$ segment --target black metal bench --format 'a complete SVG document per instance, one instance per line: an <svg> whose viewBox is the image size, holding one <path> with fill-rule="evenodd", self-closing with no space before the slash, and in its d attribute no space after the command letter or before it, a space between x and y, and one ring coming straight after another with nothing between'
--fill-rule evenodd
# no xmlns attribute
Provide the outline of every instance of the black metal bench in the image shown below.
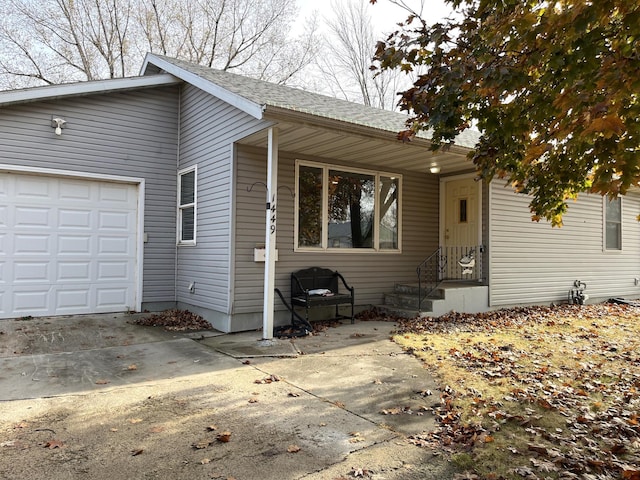
<svg viewBox="0 0 640 480"><path fill-rule="evenodd" d="M318 267L304 269L291 273L291 288L292 324L294 323L295 307L301 307L305 309L305 317L307 324L309 320L309 311L313 308L331 306L335 306L335 319L342 319L350 318L352 324L354 321L354 288L349 286L343 276L336 271ZM346 305L351 304L351 316L339 315L339 305ZM341 293L339 287L340 281L348 293Z"/></svg>

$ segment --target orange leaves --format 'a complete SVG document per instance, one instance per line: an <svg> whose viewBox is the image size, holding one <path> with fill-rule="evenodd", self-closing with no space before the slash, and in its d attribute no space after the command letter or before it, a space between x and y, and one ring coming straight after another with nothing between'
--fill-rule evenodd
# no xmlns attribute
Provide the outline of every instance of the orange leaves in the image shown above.
<svg viewBox="0 0 640 480"><path fill-rule="evenodd" d="M274 382L278 382L282 380L278 375L273 374L263 378L255 380L254 383L259 384L269 384Z"/></svg>
<svg viewBox="0 0 640 480"><path fill-rule="evenodd" d="M451 451L468 450L474 458L474 448L482 443L482 457L487 460L495 450L495 457L503 460L488 467L505 464L504 453L509 453L514 465L508 472L528 478L555 478L552 472L566 472L562 478L601 477L639 479L637 453L640 446L640 415L636 409L640 384L637 374L640 363L640 331L636 318L640 317L640 303L622 304L613 302L586 306L522 307L475 314L451 313L440 317L399 320L396 341L403 344L404 336L409 334L414 344L428 341L429 350L412 350L430 363L433 355L447 364L442 371L443 379L450 387L443 388L439 405L431 407L439 426L433 432L409 438L411 443L432 448L436 446Z"/></svg>
<svg viewBox="0 0 640 480"><path fill-rule="evenodd" d="M52 449L60 448L64 447L64 442L61 440L57 439L53 439L51 440L46 442L44 445L45 448Z"/></svg>
<svg viewBox="0 0 640 480"><path fill-rule="evenodd" d="M586 129L584 133L596 133L600 134L605 138L612 138L614 135L619 136L625 131L625 125L621 119L616 115L607 115L593 119Z"/></svg>

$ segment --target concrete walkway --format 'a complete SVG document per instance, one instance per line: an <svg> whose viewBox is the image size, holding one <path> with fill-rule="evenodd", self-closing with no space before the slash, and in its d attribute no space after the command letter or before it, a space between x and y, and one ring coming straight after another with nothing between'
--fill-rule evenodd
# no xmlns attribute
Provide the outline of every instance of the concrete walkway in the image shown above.
<svg viewBox="0 0 640 480"><path fill-rule="evenodd" d="M0 322L0 446L0 478L101 478L97 461L90 458L58 470L43 468L40 477L28 462L47 462L32 453L16 464L8 447L22 439L11 425L20 419L27 424L46 423L51 431L61 415L52 413L72 402L78 419L92 419L74 434L80 444L92 446L92 456L109 456L108 445L102 445L100 412L109 412L110 423L124 422L130 410L156 424L173 425L160 442L145 447L149 455L141 460L153 464L153 475L132 473L130 459L109 458L109 478L235 478L239 480L331 479L356 477L361 471L374 479L445 479L453 476L449 465L432 451L412 445L406 437L435 428L430 407L439 400L436 383L420 362L389 340L393 323L369 322L346 323L314 336L291 340L260 341L261 332L222 335L215 332L169 333L157 328L131 325L126 314ZM207 465L202 465L202 451L192 448L212 418L219 427L233 432L233 441L208 448ZM161 414L180 397L180 409L171 408L167 419ZM72 426L61 423L56 430L73 431Z"/></svg>

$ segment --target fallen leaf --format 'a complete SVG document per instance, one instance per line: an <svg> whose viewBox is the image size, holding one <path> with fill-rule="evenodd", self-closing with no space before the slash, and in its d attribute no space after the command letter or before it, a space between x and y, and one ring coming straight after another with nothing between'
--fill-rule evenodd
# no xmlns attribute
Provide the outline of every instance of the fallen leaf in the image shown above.
<svg viewBox="0 0 640 480"><path fill-rule="evenodd" d="M21 429L26 428L30 425L25 421L21 421L13 426L14 429Z"/></svg>
<svg viewBox="0 0 640 480"><path fill-rule="evenodd" d="M116 432L119 430L116 428L111 428L110 431L112 432Z"/></svg>
<svg viewBox="0 0 640 480"><path fill-rule="evenodd" d="M300 394L295 392L289 392L288 395L290 397L300 397Z"/></svg>
<svg viewBox="0 0 640 480"><path fill-rule="evenodd" d="M192 446L195 449L202 449L206 448L212 444L212 441L209 439L202 439L198 441L193 443Z"/></svg>
<svg viewBox="0 0 640 480"><path fill-rule="evenodd" d="M149 429L150 434L151 433L160 433L164 431L166 429L162 426L155 426Z"/></svg>
<svg viewBox="0 0 640 480"><path fill-rule="evenodd" d="M137 456L143 453L144 451L144 449L136 449L131 451L131 456Z"/></svg>
<svg viewBox="0 0 640 480"><path fill-rule="evenodd" d="M255 380L254 383L259 384L269 384L274 382L278 382L282 380L282 378L277 375L273 374L270 375L270 376Z"/></svg>
<svg viewBox="0 0 640 480"><path fill-rule="evenodd" d="M132 364L128 366L127 369L128 370L130 371L137 370L137 365L133 364Z"/></svg>
<svg viewBox="0 0 640 480"><path fill-rule="evenodd" d="M136 424L141 422L144 421L140 418L131 418L127 419L127 421L132 424Z"/></svg>
<svg viewBox="0 0 640 480"><path fill-rule="evenodd" d="M360 468L352 468L351 475L354 477L362 477L362 478L371 476L369 470Z"/></svg>
<svg viewBox="0 0 640 480"><path fill-rule="evenodd" d="M245 365L249 365L251 364L250 360L246 360L241 363Z"/></svg>
<svg viewBox="0 0 640 480"><path fill-rule="evenodd" d="M296 453L300 451L300 447L296 445L289 445L287 449L288 452L291 453Z"/></svg>
<svg viewBox="0 0 640 480"><path fill-rule="evenodd" d="M199 462L203 465L209 464L211 460L208 458L204 458Z"/></svg>
<svg viewBox="0 0 640 480"><path fill-rule="evenodd" d="M94 383L97 385L105 385L110 383L110 381L105 379L99 379Z"/></svg>
<svg viewBox="0 0 640 480"><path fill-rule="evenodd" d="M217 430L217 426L214 424L212 424L206 427L207 432L208 431L213 431Z"/></svg>
<svg viewBox="0 0 640 480"><path fill-rule="evenodd" d="M57 439L53 439L45 443L44 447L49 449L62 448L64 445L63 441Z"/></svg>
<svg viewBox="0 0 640 480"><path fill-rule="evenodd" d="M375 384L379 385L383 383L380 379L374 379L373 382L373 384Z"/></svg>
<svg viewBox="0 0 640 480"><path fill-rule="evenodd" d="M9 441L2 442L0 443L0 447L11 447L15 446L15 441L13 440Z"/></svg>
<svg viewBox="0 0 640 480"><path fill-rule="evenodd" d="M216 439L220 442L221 442L225 443L230 441L231 433L232 432L226 431L225 431L217 435Z"/></svg>
<svg viewBox="0 0 640 480"><path fill-rule="evenodd" d="M258 399L253 397L248 400L248 403L252 404L254 403L258 403Z"/></svg>

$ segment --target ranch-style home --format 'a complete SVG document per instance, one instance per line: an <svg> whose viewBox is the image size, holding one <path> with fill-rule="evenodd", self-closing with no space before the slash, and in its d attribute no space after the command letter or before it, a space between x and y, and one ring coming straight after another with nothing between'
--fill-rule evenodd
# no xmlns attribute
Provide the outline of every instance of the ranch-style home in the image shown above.
<svg viewBox="0 0 640 480"><path fill-rule="evenodd" d="M212 69L149 53L138 77L60 85L0 92L0 318L187 308L202 315L221 331L232 332L263 327L267 338L274 324L288 323L289 315L273 288L288 296L291 272L314 266L338 270L354 289L357 308L379 305L436 315L452 310L474 312L518 304L543 304L565 301L582 288L591 300L640 295L640 196L633 194L613 201L586 194L570 206L563 229L531 221L527 196L515 194L504 182L478 183L466 155L478 137L467 131L445 152L431 154L427 136L404 145L395 138L405 121L402 115Z"/></svg>

